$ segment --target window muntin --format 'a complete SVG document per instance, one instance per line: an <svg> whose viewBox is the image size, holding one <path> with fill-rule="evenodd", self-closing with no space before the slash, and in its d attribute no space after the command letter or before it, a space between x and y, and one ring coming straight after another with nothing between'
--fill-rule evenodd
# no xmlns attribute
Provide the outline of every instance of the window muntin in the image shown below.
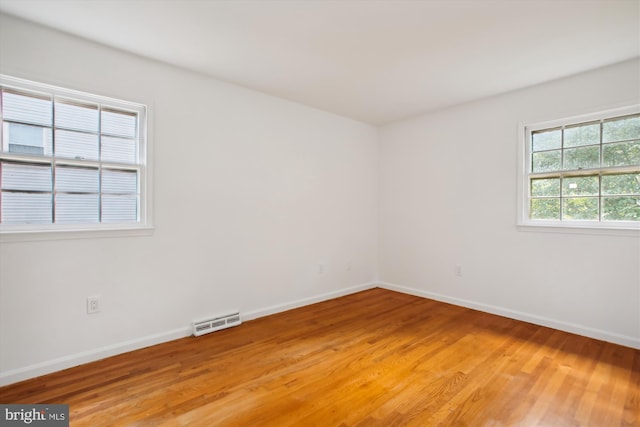
<svg viewBox="0 0 640 427"><path fill-rule="evenodd" d="M83 230L145 227L147 214L146 201L146 106L0 76L0 118L2 122L0 137L0 232L20 231Z"/></svg>
<svg viewBox="0 0 640 427"><path fill-rule="evenodd" d="M582 119L525 127L526 159L527 168L525 182L527 199L522 223L532 225L554 225L605 228L640 228L640 112L636 108L622 112L597 115Z"/></svg>

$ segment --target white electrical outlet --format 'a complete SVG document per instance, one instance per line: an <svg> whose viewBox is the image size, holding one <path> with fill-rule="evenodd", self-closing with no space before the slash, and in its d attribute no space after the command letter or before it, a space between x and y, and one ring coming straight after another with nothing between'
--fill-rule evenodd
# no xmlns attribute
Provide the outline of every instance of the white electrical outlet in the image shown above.
<svg viewBox="0 0 640 427"><path fill-rule="evenodd" d="M100 296L91 296L87 298L87 314L92 314L100 312Z"/></svg>
<svg viewBox="0 0 640 427"><path fill-rule="evenodd" d="M318 274L323 274L325 271L325 265L321 263L319 263L318 266Z"/></svg>

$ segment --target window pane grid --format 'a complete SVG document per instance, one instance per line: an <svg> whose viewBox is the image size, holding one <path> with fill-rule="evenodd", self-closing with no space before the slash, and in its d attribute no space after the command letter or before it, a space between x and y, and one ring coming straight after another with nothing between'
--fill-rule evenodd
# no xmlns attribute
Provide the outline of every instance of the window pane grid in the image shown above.
<svg viewBox="0 0 640 427"><path fill-rule="evenodd" d="M0 138L0 225L60 224L139 223L141 211L141 194L138 188L143 166L139 165L140 138L140 113L55 94L42 94L0 85L0 119L2 123Z"/></svg>
<svg viewBox="0 0 640 427"><path fill-rule="evenodd" d="M533 131L529 143L529 219L569 221L640 221L640 114L623 116Z"/></svg>
<svg viewBox="0 0 640 427"><path fill-rule="evenodd" d="M531 180L530 191L530 212L532 218L543 219L550 219L559 215L559 220L591 220L598 221L621 220L612 214L608 214L604 206L609 206L615 211L615 203L625 210L624 221L640 221L640 172L634 173L590 175L578 177L584 181L580 184L575 183L576 177L557 177L561 184L555 194L553 190L540 190L541 186L536 182L554 180L550 178L541 179L537 178ZM577 208L578 202L591 206L591 214L589 218L577 218L573 215L567 214L569 207ZM578 191L572 192L570 186L576 184L576 190L580 185L584 189L585 181L592 177L591 187L584 191ZM548 204L553 200L558 201L553 205Z"/></svg>

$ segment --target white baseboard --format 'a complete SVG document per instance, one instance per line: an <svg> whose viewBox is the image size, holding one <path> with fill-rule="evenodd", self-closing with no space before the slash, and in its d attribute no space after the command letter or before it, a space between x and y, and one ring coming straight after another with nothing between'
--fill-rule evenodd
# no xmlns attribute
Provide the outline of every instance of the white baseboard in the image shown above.
<svg viewBox="0 0 640 427"><path fill-rule="evenodd" d="M453 297L418 289L407 287L385 282L377 282L378 287L399 292L431 299L481 311L509 318L547 327L588 337L637 349L640 349L640 338L637 338L567 322L491 305Z"/></svg>
<svg viewBox="0 0 640 427"><path fill-rule="evenodd" d="M193 332L191 326L183 328L177 329L122 342L96 349L73 354L47 361L0 373L0 386L6 385L76 366L95 361L116 355L188 336Z"/></svg>
<svg viewBox="0 0 640 427"><path fill-rule="evenodd" d="M192 328L190 324L188 327L180 328L102 347L97 349L82 352L3 372L0 372L0 386L6 385L91 362L127 352L186 337L192 335ZM242 314L243 320L250 320L315 303L373 288L377 286L376 282L367 283L294 301L272 306Z"/></svg>
<svg viewBox="0 0 640 427"><path fill-rule="evenodd" d="M375 282L371 282L359 285L306 298L272 306L242 314L243 320L250 320L289 310L324 301L332 299L377 287L379 283Z"/></svg>
<svg viewBox="0 0 640 427"><path fill-rule="evenodd" d="M243 313L243 320L251 320L292 309L336 298L372 288L378 287L448 303L552 328L634 348L640 349L640 339L535 315L467 300L447 296L431 292L384 282L371 282L343 289ZM6 385L65 369L127 352L189 336L192 334L192 327L188 326L119 343L79 353L0 373L0 386Z"/></svg>

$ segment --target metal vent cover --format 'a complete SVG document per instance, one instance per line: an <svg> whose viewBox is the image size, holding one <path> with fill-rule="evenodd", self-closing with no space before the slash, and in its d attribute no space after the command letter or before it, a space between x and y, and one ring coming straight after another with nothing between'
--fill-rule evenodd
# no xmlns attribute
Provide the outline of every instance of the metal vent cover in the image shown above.
<svg viewBox="0 0 640 427"><path fill-rule="evenodd" d="M232 311L227 313L213 316L199 320L193 322L193 335L198 336L219 330L228 328L242 324L241 323L241 317L239 311Z"/></svg>

